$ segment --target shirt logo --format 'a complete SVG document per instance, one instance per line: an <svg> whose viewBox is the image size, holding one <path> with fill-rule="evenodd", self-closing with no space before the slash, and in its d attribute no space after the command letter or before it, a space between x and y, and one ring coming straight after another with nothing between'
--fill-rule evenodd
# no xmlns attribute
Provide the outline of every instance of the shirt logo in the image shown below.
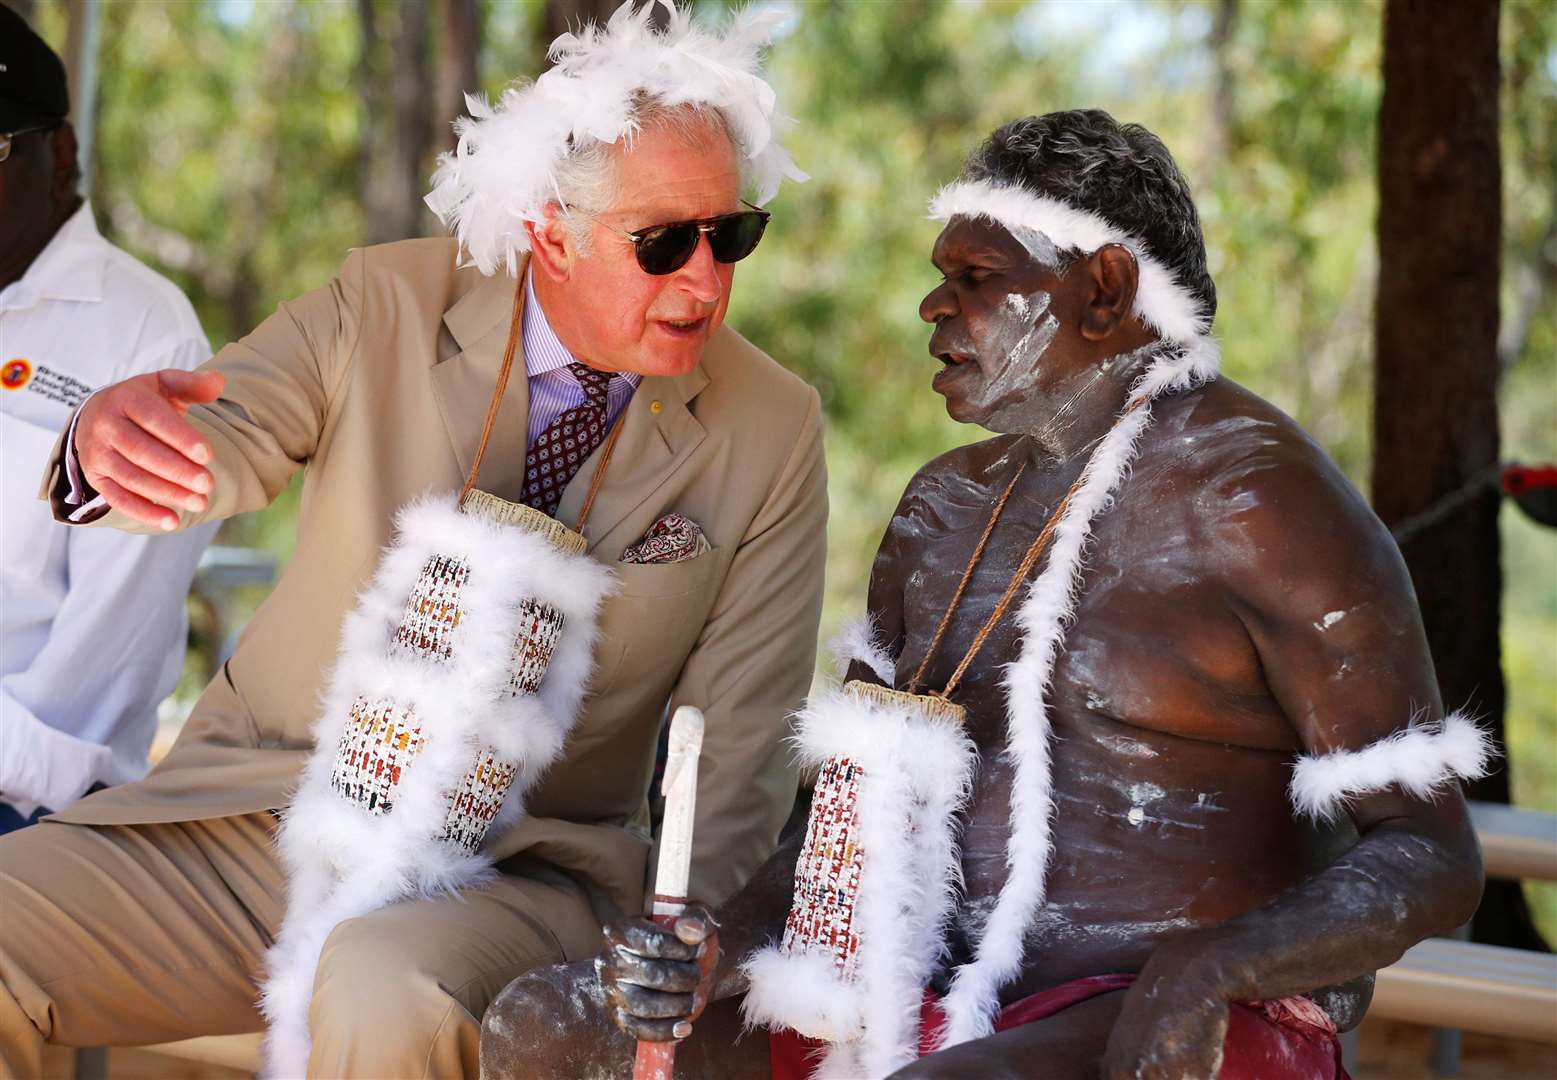
<svg viewBox="0 0 1557 1080"><path fill-rule="evenodd" d="M72 408L78 407L95 388L72 376L43 364L34 365L27 359L15 358L0 366L0 383L6 391L26 389L29 394L38 394L50 401Z"/></svg>
<svg viewBox="0 0 1557 1080"><path fill-rule="evenodd" d="M20 389L28 383L32 376L33 368L27 359L17 358L6 362L0 370L0 385L6 390L15 390Z"/></svg>

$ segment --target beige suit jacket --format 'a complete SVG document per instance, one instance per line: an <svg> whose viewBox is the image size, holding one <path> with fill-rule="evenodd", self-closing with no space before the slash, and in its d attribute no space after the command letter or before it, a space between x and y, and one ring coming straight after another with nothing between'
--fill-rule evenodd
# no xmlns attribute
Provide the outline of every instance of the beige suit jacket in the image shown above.
<svg viewBox="0 0 1557 1080"><path fill-rule="evenodd" d="M551 862L586 882L602 916L641 906L650 844L646 801L661 718L668 704L703 708L708 723L698 793L692 892L715 903L735 890L771 852L792 802L796 779L781 738L812 677L822 590L827 505L818 393L730 330L719 330L697 368L682 377L645 377L627 408L621 436L587 525L591 554L614 567L620 591L603 608L591 691L562 759L529 797L530 817L494 840L499 859L522 852ZM88 797L55 816L74 823L123 824L203 819L281 808L311 746L310 729L344 615L374 572L397 508L424 491L457 489L469 469L506 344L515 281L458 268L452 240L411 240L353 251L332 282L289 303L207 364L227 376L223 399L188 415L214 447L214 488L207 513L184 516L183 526L262 508L304 470L296 549L278 584L244 631L230 661L201 697L172 751L147 779ZM479 476L482 489L518 501L526 448L528 392L519 357ZM687 562L623 566L617 559L656 519L675 510L702 525L713 550ZM557 517L575 524L599 450L567 489ZM63 519L58 447L44 486ZM93 524L131 525L114 511ZM124 612L124 633L134 633L134 612Z"/></svg>

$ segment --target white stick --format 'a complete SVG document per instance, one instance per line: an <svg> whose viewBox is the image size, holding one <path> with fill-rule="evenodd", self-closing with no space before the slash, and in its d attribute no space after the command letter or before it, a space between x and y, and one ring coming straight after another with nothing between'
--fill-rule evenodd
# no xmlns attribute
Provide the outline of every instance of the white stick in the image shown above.
<svg viewBox="0 0 1557 1080"><path fill-rule="evenodd" d="M704 731L704 717L700 710L684 705L676 711L670 726L667 761L662 783L665 800L665 813L662 824L660 853L655 883L654 915L679 916L686 899L691 860L698 766Z"/></svg>

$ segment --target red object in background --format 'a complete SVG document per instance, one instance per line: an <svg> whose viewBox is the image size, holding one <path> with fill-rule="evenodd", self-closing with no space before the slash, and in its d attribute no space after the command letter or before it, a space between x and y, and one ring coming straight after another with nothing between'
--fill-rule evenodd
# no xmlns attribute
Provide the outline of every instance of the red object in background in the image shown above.
<svg viewBox="0 0 1557 1080"><path fill-rule="evenodd" d="M1557 527L1557 465L1523 466L1515 464L1504 467L1500 475L1500 489L1503 495L1513 499L1523 512L1536 521L1550 527Z"/></svg>

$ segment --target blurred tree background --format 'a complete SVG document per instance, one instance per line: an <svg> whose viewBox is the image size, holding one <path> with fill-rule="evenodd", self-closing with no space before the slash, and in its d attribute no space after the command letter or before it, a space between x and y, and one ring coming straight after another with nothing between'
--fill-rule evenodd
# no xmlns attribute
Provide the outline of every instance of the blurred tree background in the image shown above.
<svg viewBox="0 0 1557 1080"><path fill-rule="evenodd" d="M934 369L916 304L937 279L927 259L935 232L924 205L984 134L1017 115L1091 105L1146 125L1164 138L1193 181L1205 225L1228 374L1287 409L1326 447L1363 491L1369 490L1374 296L1380 265L1375 236L1383 7L1377 0L1120 0L1116 2L893 0L815 0L771 3L789 16L769 65L792 126L786 141L813 181L780 194L766 243L740 270L729 323L820 388L826 408L833 513L824 635L861 606L874 546L907 477L929 457L979 434L949 422L928 383ZM509 79L539 72L550 37L572 20L610 10L616 0L144 0L101 4L91 197L105 233L185 287L216 347L243 333L282 300L326 280L351 246L437 230L418 200L465 88L496 94ZM1546 0L1503 0L1500 29L1503 211L1499 403L1503 460L1557 462L1557 8ZM1515 800L1557 811L1557 538L1505 504L1501 520L1504 566L1503 652ZM264 513L226 524L221 542L290 552L296 491ZM23 8L61 53L88 0L6 0ZM1557 935L1557 889L1535 893L1542 928ZM198 691L198 655L180 695ZM700 0L717 17L723 0Z"/></svg>

